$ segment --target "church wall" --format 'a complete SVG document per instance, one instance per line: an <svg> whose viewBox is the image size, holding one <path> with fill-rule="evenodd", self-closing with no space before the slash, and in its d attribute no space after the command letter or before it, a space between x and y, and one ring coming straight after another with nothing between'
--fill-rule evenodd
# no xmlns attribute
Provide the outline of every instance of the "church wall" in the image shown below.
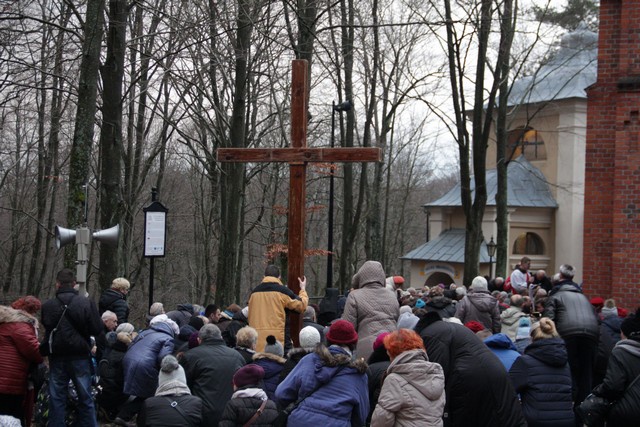
<svg viewBox="0 0 640 427"><path fill-rule="evenodd" d="M589 90L585 186L584 249L585 293L605 297L615 297L621 306L634 310L640 303L640 297L638 273L638 258L640 254L640 127L638 123L640 100L640 56L638 52L640 44L640 35L637 30L640 26L640 1L601 0L598 60L598 81Z"/></svg>

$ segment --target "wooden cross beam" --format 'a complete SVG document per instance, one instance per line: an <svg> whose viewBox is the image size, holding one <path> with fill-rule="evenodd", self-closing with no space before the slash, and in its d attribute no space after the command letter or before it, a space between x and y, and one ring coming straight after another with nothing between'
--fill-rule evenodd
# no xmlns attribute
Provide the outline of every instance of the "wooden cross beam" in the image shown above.
<svg viewBox="0 0 640 427"><path fill-rule="evenodd" d="M308 148L306 144L307 128L307 120L308 68L306 60L292 60L291 112L291 148L221 148L217 150L217 160L221 162L287 162L290 166L290 179L288 219L288 270L287 285L297 295L299 291L298 277L304 276L304 234L306 187L306 162L379 162L383 160L380 148ZM297 347L298 337L301 326L301 316L290 316L291 335Z"/></svg>

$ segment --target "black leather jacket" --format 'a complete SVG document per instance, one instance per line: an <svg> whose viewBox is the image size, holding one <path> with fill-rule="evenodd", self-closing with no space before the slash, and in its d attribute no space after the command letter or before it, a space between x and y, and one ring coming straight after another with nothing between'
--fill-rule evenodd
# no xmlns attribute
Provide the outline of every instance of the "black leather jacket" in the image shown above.
<svg viewBox="0 0 640 427"><path fill-rule="evenodd" d="M599 328L597 316L586 296L584 296L578 285L569 280L565 280L558 283L553 289L548 297L544 312L544 316L554 320L557 330L561 337L565 338L573 336L585 336L597 341L599 336Z"/></svg>

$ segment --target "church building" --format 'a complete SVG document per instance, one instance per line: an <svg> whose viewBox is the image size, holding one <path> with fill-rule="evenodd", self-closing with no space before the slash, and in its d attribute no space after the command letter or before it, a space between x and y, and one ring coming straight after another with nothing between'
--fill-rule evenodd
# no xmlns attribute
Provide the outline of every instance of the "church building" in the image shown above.
<svg viewBox="0 0 640 427"><path fill-rule="evenodd" d="M531 259L531 270L543 269L550 275L554 274L562 263L572 264L577 270L576 280L579 284L583 279L583 234L587 116L587 88L597 80L597 35L583 27L562 36L560 48L549 61L540 67L536 73L515 81L509 98L508 183L509 237L508 274L525 255ZM463 279L465 221L460 199L459 183L440 199L426 203L423 207L427 214L430 240L400 258L410 262L410 286L417 287L454 283L461 284ZM496 157L496 144L494 139L489 145L487 155L487 184L488 198L482 228L485 239L480 256L480 274L492 276L492 262L485 244L497 236L495 195L497 190Z"/></svg>

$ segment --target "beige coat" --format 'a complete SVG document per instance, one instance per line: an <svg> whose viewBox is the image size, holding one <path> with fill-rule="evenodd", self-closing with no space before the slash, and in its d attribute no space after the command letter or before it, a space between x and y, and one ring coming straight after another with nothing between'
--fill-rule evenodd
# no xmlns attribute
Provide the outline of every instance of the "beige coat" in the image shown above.
<svg viewBox="0 0 640 427"><path fill-rule="evenodd" d="M414 427L440 427L444 424L442 418L445 404L444 379L443 369L439 364L430 362L424 350L412 350L401 353L393 360L387 370L387 375L384 381L377 404L372 416L371 427L388 427L393 426Z"/></svg>
<svg viewBox="0 0 640 427"><path fill-rule="evenodd" d="M353 291L348 296L342 318L352 323L358 334L358 342L356 350L356 357L367 360L373 349L373 343L379 333L396 331L399 314L399 305L394 293L385 288L385 274L381 264L375 261L366 261L352 280Z"/></svg>

